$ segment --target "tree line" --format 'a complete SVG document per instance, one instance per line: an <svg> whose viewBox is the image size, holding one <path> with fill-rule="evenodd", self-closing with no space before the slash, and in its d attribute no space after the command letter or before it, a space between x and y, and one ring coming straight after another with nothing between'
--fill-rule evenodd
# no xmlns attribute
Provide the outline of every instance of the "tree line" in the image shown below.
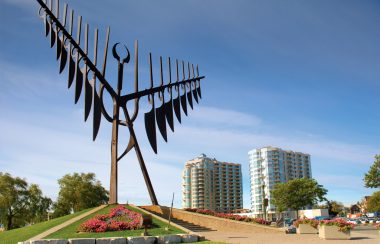
<svg viewBox="0 0 380 244"><path fill-rule="evenodd" d="M60 188L57 201L53 202L50 198L44 196L38 185L34 184L30 184L24 179L0 172L0 223L8 230L43 221L83 210L88 208L95 207L108 202L108 193L96 178L94 173L79 173L67 174L58 180L59 188ZM289 209L294 210L299 210L305 207L310 206L329 209L330 214L335 215L343 215L346 211L342 203L335 201L330 201L325 198L327 191L323 186L318 184L316 180L303 178L301 179L296 179L283 183L276 184L272 192L272 202L279 213ZM376 155L374 163L364 177L364 183L365 187L378 189L380 186L380 155ZM380 212L380 191L375 191L370 197L366 207L368 212ZM326 201L326 204L318 205L321 201Z"/></svg>
<svg viewBox="0 0 380 244"><path fill-rule="evenodd" d="M0 222L6 230L22 227L27 225L45 221L50 218L55 218L83 210L88 208L95 207L108 202L108 193L97 179L93 173L79 173L67 174L58 180L59 188L60 188L57 201L53 202L49 197L44 196L40 187L36 184L30 184L24 179L19 177L15 177L7 173L0 172Z"/></svg>

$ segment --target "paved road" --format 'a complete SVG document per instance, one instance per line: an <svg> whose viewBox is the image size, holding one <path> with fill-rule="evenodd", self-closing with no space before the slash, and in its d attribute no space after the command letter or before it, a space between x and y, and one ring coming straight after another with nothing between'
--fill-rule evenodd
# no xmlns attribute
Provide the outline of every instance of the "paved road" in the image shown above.
<svg viewBox="0 0 380 244"><path fill-rule="evenodd" d="M273 233L269 234L265 233L256 234L250 233L241 233L231 232L213 231L199 232L197 233L205 236L207 240L229 243L256 244L279 243L284 244L302 244L306 243L317 244L321 243L326 244L326 243L343 244L354 244L358 243L363 244L380 244L380 236L377 231L372 227L357 227L355 231L352 231L351 236L351 240L324 240L319 238L318 235L309 234L309 235L286 234L282 233Z"/></svg>
<svg viewBox="0 0 380 244"><path fill-rule="evenodd" d="M354 230L353 229L353 233L356 233L360 235L360 234L367 235L375 235L375 236L379 234L379 230L378 230L373 226L356 226Z"/></svg>

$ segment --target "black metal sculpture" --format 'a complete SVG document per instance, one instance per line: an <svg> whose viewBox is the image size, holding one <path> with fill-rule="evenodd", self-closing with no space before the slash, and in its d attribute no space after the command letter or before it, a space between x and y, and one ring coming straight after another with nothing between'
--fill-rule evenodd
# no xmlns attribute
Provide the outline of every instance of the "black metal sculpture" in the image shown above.
<svg viewBox="0 0 380 244"><path fill-rule="evenodd" d="M138 70L138 43L135 41L134 72L134 91L125 95L121 94L123 83L123 75L124 65L130 62L130 53L126 45L126 58L121 58L116 49L119 43L115 44L112 49L112 53L118 64L118 77L116 91L105 78L110 31L108 27L106 34L103 58L102 71L97 70L98 50L98 29L95 29L93 47L93 59L89 59L89 24L84 24L84 43L81 43L82 17L78 15L77 38L73 39L74 11L70 13L68 29L66 29L67 25L68 5L64 5L63 14L60 22L60 7L59 0L56 0L53 7L53 0L48 1L36 0L41 6L39 14L44 21L46 38L50 35L50 47L56 47L56 57L59 62L59 72L61 73L68 66L68 87L70 88L75 80L75 103L77 103L84 89L84 121L88 120L92 108L93 114L93 141L97 137L102 117L112 124L111 159L110 196L109 204L117 203L118 162L134 147L153 205L158 205L157 199L146 168L136 136L133 125L138 115L140 98L147 97L152 109L144 115L147 136L153 151L157 154L156 122L164 141L167 141L167 135L166 122L174 133L173 109L177 119L181 124L181 107L187 116L187 101L193 110L192 96L198 104L198 97L201 98L200 80L205 76L199 76L198 66L187 64L187 77L185 77L185 64L182 60L182 79L179 78L179 63L176 59L176 81L172 83L171 59L168 57L168 81L165 85L163 74L163 64L162 57L160 57L160 83L158 87L154 85L152 65L152 55L149 53L150 79L150 88L139 91ZM118 135L119 125L128 127L130 136L128 145L122 153L118 156ZM106 110L103 100L104 90L112 97L113 107L113 113L111 116ZM126 105L130 101L134 101L134 110L131 116ZM160 102L160 106L156 108L155 101L156 95ZM120 120L120 116L124 116L124 120Z"/></svg>

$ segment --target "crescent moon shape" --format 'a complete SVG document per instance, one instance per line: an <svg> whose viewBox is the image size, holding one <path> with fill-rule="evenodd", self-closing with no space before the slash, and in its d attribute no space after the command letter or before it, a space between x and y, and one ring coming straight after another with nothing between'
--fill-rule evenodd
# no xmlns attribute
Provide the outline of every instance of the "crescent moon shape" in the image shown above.
<svg viewBox="0 0 380 244"><path fill-rule="evenodd" d="M130 59L130 54L129 50L125 44L124 46L127 51L127 57L122 61L125 63L129 63Z"/></svg>
<svg viewBox="0 0 380 244"><path fill-rule="evenodd" d="M115 44L114 45L112 49L112 52L115 59L117 59L120 63L120 57L117 53L116 48L119 43L119 42Z"/></svg>

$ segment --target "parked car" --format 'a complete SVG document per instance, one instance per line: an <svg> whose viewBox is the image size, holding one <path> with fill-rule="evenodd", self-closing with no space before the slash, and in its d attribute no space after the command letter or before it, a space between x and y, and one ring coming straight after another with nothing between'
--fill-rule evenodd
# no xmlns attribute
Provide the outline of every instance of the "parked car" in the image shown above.
<svg viewBox="0 0 380 244"><path fill-rule="evenodd" d="M293 219L285 218L284 222L285 220L285 226L292 226L293 224L296 220L297 219Z"/></svg>
<svg viewBox="0 0 380 244"><path fill-rule="evenodd" d="M366 224L370 223L370 220L369 219L365 217L362 217L357 220L359 220L361 224Z"/></svg>
<svg viewBox="0 0 380 244"><path fill-rule="evenodd" d="M360 221L356 219L352 219L348 218L346 221L348 222L357 225L355 224L360 224L361 222Z"/></svg>
<svg viewBox="0 0 380 244"><path fill-rule="evenodd" d="M315 219L320 221L321 220L330 220L331 218L327 216L319 216L315 217Z"/></svg>

